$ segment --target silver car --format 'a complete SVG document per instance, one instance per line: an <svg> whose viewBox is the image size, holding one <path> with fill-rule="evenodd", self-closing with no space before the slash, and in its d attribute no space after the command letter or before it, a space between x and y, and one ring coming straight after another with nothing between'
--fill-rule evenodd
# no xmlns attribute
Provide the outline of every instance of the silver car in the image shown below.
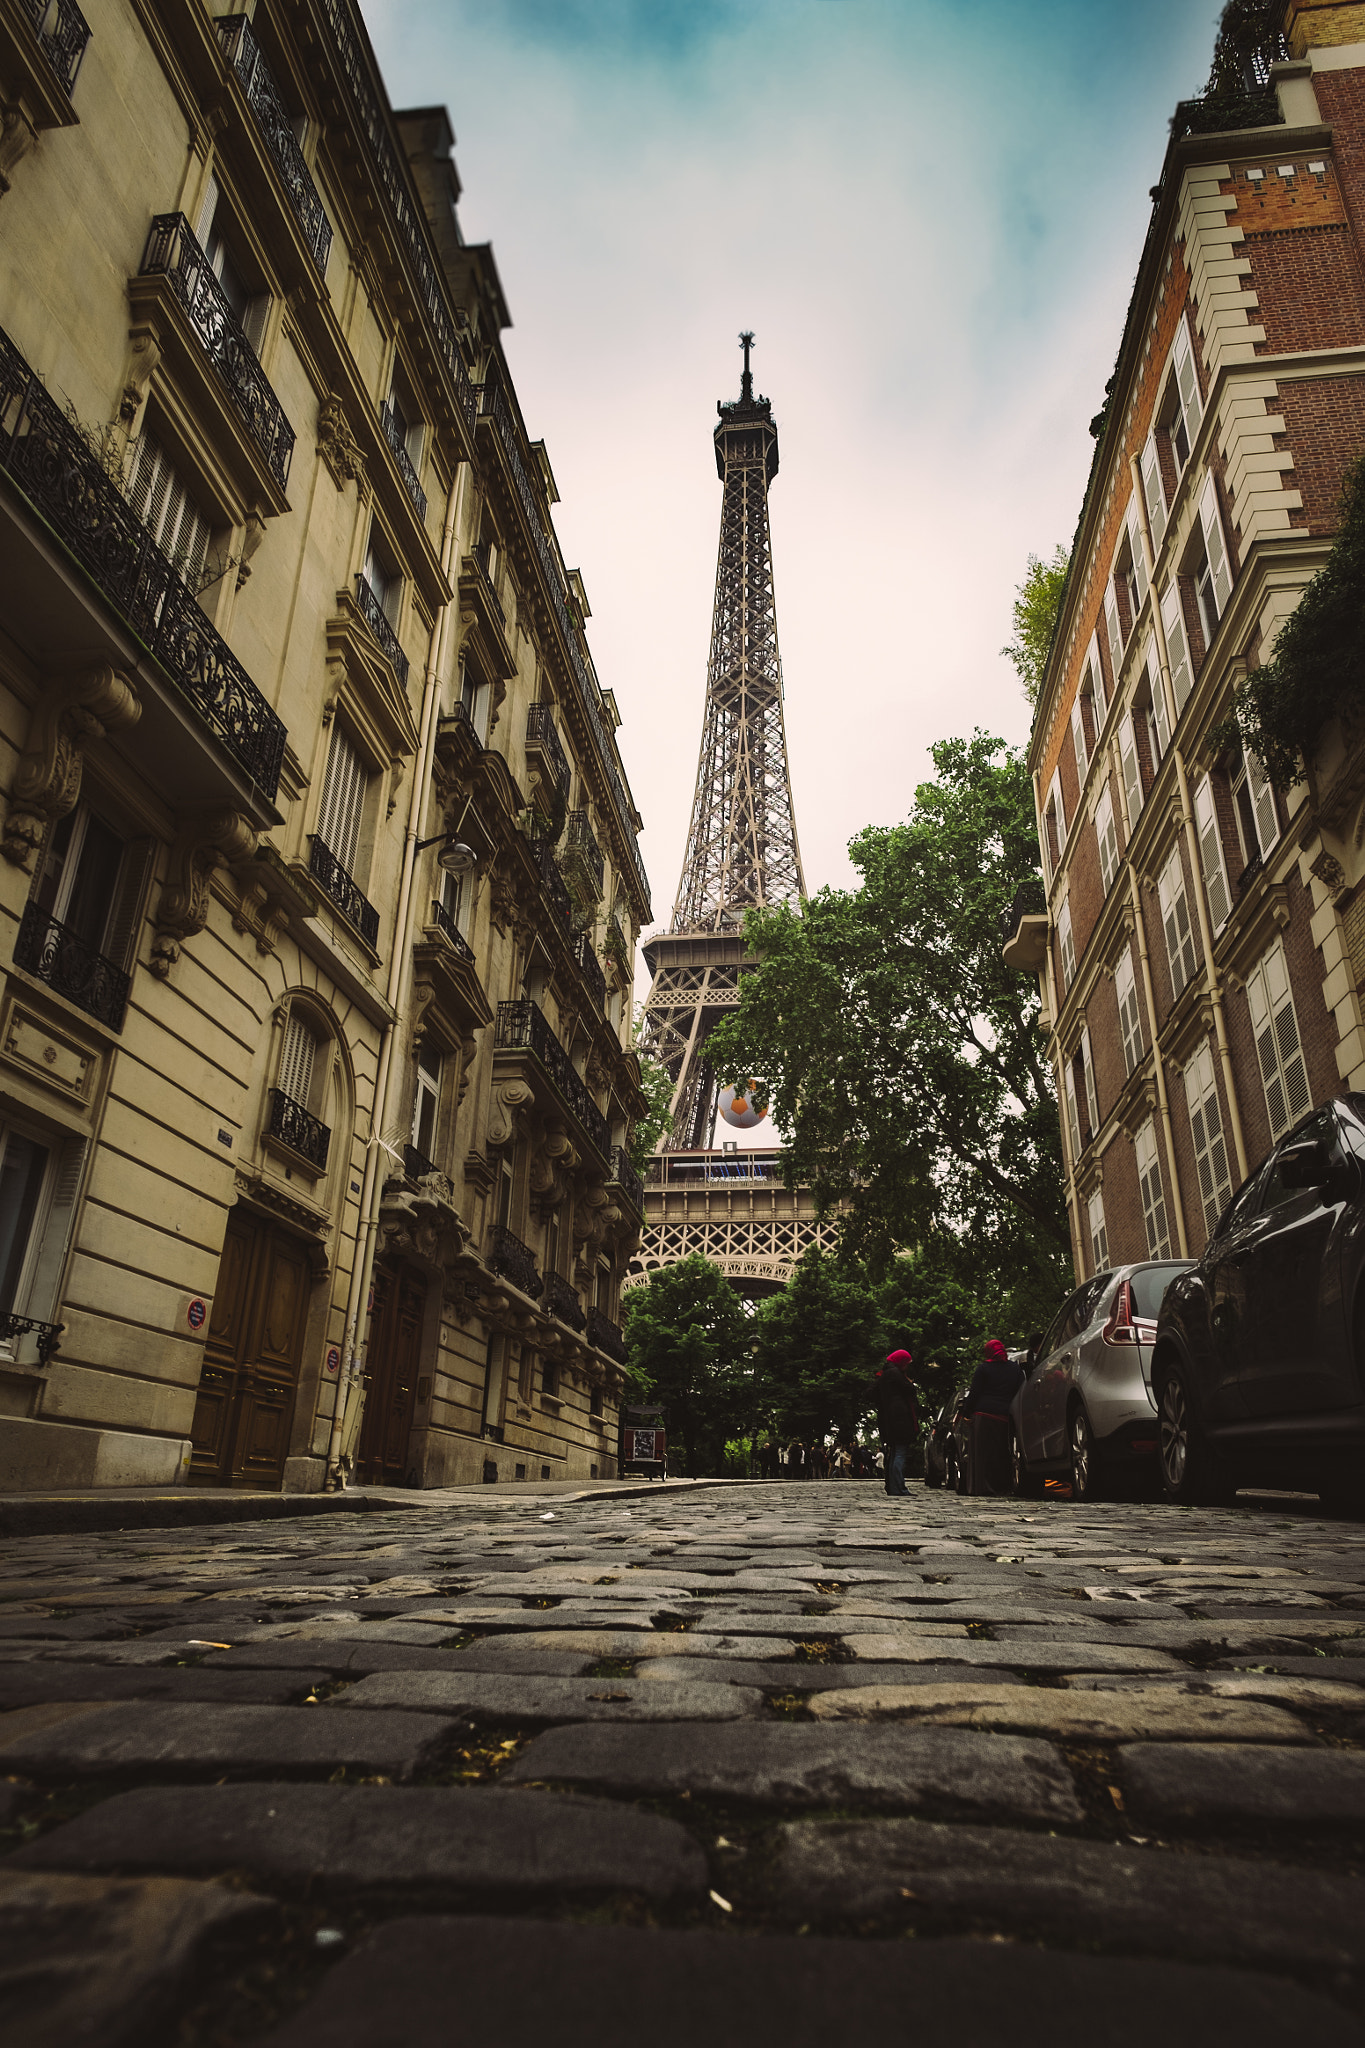
<svg viewBox="0 0 1365 2048"><path fill-rule="evenodd" d="M1140 1476L1145 1465L1154 1476L1159 1433L1156 1407L1151 1388L1151 1365L1159 1310L1168 1285L1193 1264L1187 1259L1127 1265L1098 1274L1080 1286L1064 1304L1044 1337L1033 1348L1026 1378L1011 1407L1012 1457L1016 1492L1029 1497L1041 1494L1048 1477L1069 1479L1074 1501L1100 1499L1109 1480Z"/></svg>

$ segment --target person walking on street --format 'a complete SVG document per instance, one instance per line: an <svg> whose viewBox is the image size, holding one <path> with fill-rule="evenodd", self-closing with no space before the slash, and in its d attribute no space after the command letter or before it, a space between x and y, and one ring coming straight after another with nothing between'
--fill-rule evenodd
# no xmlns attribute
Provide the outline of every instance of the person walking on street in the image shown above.
<svg viewBox="0 0 1365 2048"><path fill-rule="evenodd" d="M885 1489L890 1497L906 1496L905 1471L909 1452L918 1435L919 1418L915 1392L905 1370L914 1362L909 1351L898 1349L890 1354L874 1383L877 1406L878 1429L883 1441L883 1465Z"/></svg>
<svg viewBox="0 0 1365 2048"><path fill-rule="evenodd" d="M1007 1423L1013 1399L1025 1377L1023 1366L1011 1362L1005 1346L998 1338L986 1341L983 1360L976 1370L969 1390L971 1493L1004 1494L1010 1490L1006 1469L1009 1438Z"/></svg>

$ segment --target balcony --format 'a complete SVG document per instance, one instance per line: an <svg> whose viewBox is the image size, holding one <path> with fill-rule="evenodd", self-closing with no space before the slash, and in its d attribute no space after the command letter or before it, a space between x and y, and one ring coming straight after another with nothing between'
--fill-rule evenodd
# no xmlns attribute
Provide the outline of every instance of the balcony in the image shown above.
<svg viewBox="0 0 1365 2048"><path fill-rule="evenodd" d="M604 971L595 949L591 930L584 930L574 942L572 948L573 957L591 994L595 1010L600 1013L604 1010L606 998L606 980Z"/></svg>
<svg viewBox="0 0 1365 2048"><path fill-rule="evenodd" d="M175 212L154 218L139 275L165 278L204 351L220 377L281 491L286 487L296 437L206 257L183 215Z"/></svg>
<svg viewBox="0 0 1365 2048"><path fill-rule="evenodd" d="M551 706L545 703L537 703L528 707L526 741L527 756L539 756L547 781L561 795L568 789L569 767L553 719Z"/></svg>
<svg viewBox="0 0 1365 2048"><path fill-rule="evenodd" d="M604 863L603 856L590 828L588 811L576 810L569 814L563 845L562 866L576 892L596 903L601 898L604 880Z"/></svg>
<svg viewBox="0 0 1365 2048"><path fill-rule="evenodd" d="M393 668L402 686L406 688L409 674L409 663L373 589L362 572L357 572L355 579L358 607L371 633Z"/></svg>
<svg viewBox="0 0 1365 2048"><path fill-rule="evenodd" d="M495 1044L497 1050L528 1048L535 1054L561 1098L604 1159L609 1155L609 1135L607 1122L536 1003L529 999L498 1004Z"/></svg>
<svg viewBox="0 0 1365 2048"><path fill-rule="evenodd" d="M567 1281L560 1275L552 1273L545 1276L546 1292L543 1308L545 1312L579 1333L585 1329L586 1318L576 1293Z"/></svg>
<svg viewBox="0 0 1365 2048"><path fill-rule="evenodd" d="M322 1173L326 1170L330 1141L330 1129L309 1113L305 1107L279 1088L272 1088L269 1093L268 1135Z"/></svg>
<svg viewBox="0 0 1365 2048"><path fill-rule="evenodd" d="M437 899L432 900L432 921L461 959L471 965L476 964L474 952L459 930L454 917L445 905Z"/></svg>
<svg viewBox="0 0 1365 2048"><path fill-rule="evenodd" d="M642 1218L644 1214L644 1196L643 1183L630 1164L628 1155L623 1147L613 1147L610 1161L609 1182L619 1187L636 1214Z"/></svg>
<svg viewBox="0 0 1365 2048"><path fill-rule="evenodd" d="M600 1308L595 1306L588 1311L586 1322L586 1338L592 1347L618 1363L625 1363L627 1354L619 1326L610 1320Z"/></svg>
<svg viewBox="0 0 1365 2048"><path fill-rule="evenodd" d="M69 98L74 89L81 62L91 35L90 29L74 0L21 0L46 58L61 87Z"/></svg>
<svg viewBox="0 0 1365 2048"><path fill-rule="evenodd" d="M421 521L425 524L428 501L408 452L403 430L390 401L381 405L380 418L384 437L393 455L406 491Z"/></svg>
<svg viewBox="0 0 1365 2048"><path fill-rule="evenodd" d="M130 976L103 956L74 930L58 921L32 901L24 909L14 948L14 963L113 1031L121 1032L131 983Z"/></svg>
<svg viewBox="0 0 1365 2048"><path fill-rule="evenodd" d="M39 1361L44 1368L49 1364L51 1357L60 1349L59 1340L66 1324L53 1324L12 1313L0 1314L0 1345L16 1346L16 1340L31 1338ZM0 1359L6 1355L0 1351Z"/></svg>
<svg viewBox="0 0 1365 2048"><path fill-rule="evenodd" d="M244 14L220 17L216 25L226 60L239 81L282 180L290 206L300 226L311 257L320 274L325 275L333 232L276 86Z"/></svg>
<svg viewBox="0 0 1365 2048"><path fill-rule="evenodd" d="M491 1271L506 1278L523 1293L537 1300L544 1289L544 1281L536 1270L534 1253L504 1225L494 1225L490 1233L487 1263Z"/></svg>
<svg viewBox="0 0 1365 2048"><path fill-rule="evenodd" d="M276 795L287 730L202 611L196 599L157 547L75 427L67 420L4 333L0 329L0 468L11 478L137 639L147 647L217 740L269 800Z"/></svg>
<svg viewBox="0 0 1365 2048"><path fill-rule="evenodd" d="M323 840L318 835L310 835L309 871L332 903L356 930L371 949L376 951L379 932L379 915Z"/></svg>
<svg viewBox="0 0 1365 2048"><path fill-rule="evenodd" d="M539 874L544 892L552 908L567 933L572 931L573 907L569 892L555 857L554 842L546 836L530 841L531 856Z"/></svg>

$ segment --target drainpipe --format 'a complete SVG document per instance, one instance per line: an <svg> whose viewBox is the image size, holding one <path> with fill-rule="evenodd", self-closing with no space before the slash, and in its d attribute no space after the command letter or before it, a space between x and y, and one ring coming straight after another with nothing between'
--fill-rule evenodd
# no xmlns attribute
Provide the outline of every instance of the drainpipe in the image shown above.
<svg viewBox="0 0 1365 2048"><path fill-rule="evenodd" d="M364 1412L363 1376L368 1343L367 1321L383 1185L381 1165L382 1135L386 1127L396 1025L386 1024L382 1032L343 1342L343 1372L336 1399L328 1445L325 1487L336 1491L344 1485L340 1457L353 1403L358 1401L352 1428L358 1430ZM419 733L418 762L410 796L393 945L386 995L390 1009L396 1012L404 991L410 938L416 850L430 785L441 674L445 660L452 606L446 602L439 612L431 659L426 670ZM469 465L459 463L448 496L441 548L441 570L449 583L460 504Z"/></svg>

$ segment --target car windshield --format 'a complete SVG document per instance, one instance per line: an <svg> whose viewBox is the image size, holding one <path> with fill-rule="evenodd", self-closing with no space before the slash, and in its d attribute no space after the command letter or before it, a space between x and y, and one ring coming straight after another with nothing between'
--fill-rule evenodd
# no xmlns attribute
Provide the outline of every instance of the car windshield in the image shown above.
<svg viewBox="0 0 1365 2048"><path fill-rule="evenodd" d="M1142 1267L1130 1276L1135 1312L1141 1320L1157 1321L1164 1294L1174 1278L1187 1269L1187 1262L1173 1263Z"/></svg>

